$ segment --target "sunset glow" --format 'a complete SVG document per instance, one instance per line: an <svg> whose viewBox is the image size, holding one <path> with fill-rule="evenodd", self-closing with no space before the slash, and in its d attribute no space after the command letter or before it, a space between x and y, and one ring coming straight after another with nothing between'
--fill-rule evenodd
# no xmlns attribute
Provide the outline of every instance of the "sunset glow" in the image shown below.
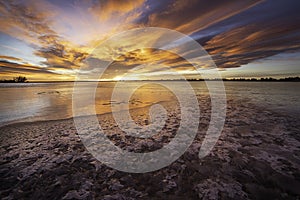
<svg viewBox="0 0 300 200"><path fill-rule="evenodd" d="M195 199L213 200L244 199L300 199L300 10L300 0L0 0L0 199L42 199L164 200L172 199L176 200Z"/></svg>
<svg viewBox="0 0 300 200"><path fill-rule="evenodd" d="M89 71L78 71L85 59L90 56L94 49L106 39L123 31L141 27L160 27L178 31L188 35L200 43L213 58L222 75L226 77L263 77L267 76L276 77L299 76L300 52L299 34L300 28L297 22L299 5L294 5L296 1L243 1L239 3L218 1L214 3L190 0L186 1L125 1L53 1L43 0L41 1L0 1L0 8L1 12L0 19L0 62L1 66L0 79L8 79L18 75L24 75L31 81L45 81L74 80L77 73L94 73ZM176 57L143 49L138 50L140 43L159 38L158 35L153 34L144 38L128 38L136 42L136 51L117 58L112 54L107 55L103 51L100 59L111 58L119 62L118 66L112 67L108 70L105 78L115 80L133 66L141 61L149 63L162 59L173 69L193 79L192 70L187 66L183 66L181 61L177 61ZM164 70L155 69L155 78L171 78L172 75L166 77ZM151 79L151 70L148 66L149 71L144 71L147 77ZM118 41L118 45L126 46L128 41ZM157 77L159 70L164 76ZM143 79L142 73L139 77ZM280 58L280 63L276 62Z"/></svg>

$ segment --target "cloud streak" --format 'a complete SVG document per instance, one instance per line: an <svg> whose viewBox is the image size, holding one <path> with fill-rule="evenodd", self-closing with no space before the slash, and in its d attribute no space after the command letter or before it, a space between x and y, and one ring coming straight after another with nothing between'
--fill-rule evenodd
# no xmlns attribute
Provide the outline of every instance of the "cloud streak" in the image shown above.
<svg viewBox="0 0 300 200"><path fill-rule="evenodd" d="M32 80L38 81L45 80L45 78L51 80L67 80L74 77L67 75L63 75L59 73L52 72L44 68L43 68L29 64L22 64L14 62L8 61L0 60L0 73L1 79L10 79L16 76L16 74L19 75L23 75Z"/></svg>
<svg viewBox="0 0 300 200"><path fill-rule="evenodd" d="M138 0L134 1L126 0L104 0L79 2L75 1L61 2L54 3L46 0L36 1L0 1L0 31L4 34L9 35L17 41L22 41L33 50L29 53L32 57L30 61L12 54L0 53L1 67L1 76L13 73L27 73L40 74L48 74L67 77L72 79L84 60L93 54L98 53L94 58L104 61L111 57L116 61L108 73L110 77L116 76L120 73L124 73L139 64L152 66L139 72L152 74L156 76L166 68L156 66L163 64L179 72L193 74L191 65L178 56L165 52L138 48L150 41L160 41L160 35L153 34L146 37L132 37L127 40L135 41L136 45L129 47L127 45L128 41L119 41L105 52L93 52L94 48L103 41L116 33L138 27L156 26L173 29L189 35L198 41L212 56L218 67L223 70L230 68L235 68L282 53L296 52L300 51L300 27L298 22L300 18L300 2L289 0L284 1L276 0L241 0L226 1L218 0L214 1L194 0L180 1L182 0L150 1ZM13 40L9 46L4 42L5 38L0 38L0 45L13 49L19 52L23 50ZM129 51L120 56L115 56L127 49ZM95 69L88 69L85 73L93 73ZM27 64L31 61L38 61L34 64ZM184 47L177 52L185 52ZM204 62L201 67L206 68ZM120 46L126 48L120 50Z"/></svg>

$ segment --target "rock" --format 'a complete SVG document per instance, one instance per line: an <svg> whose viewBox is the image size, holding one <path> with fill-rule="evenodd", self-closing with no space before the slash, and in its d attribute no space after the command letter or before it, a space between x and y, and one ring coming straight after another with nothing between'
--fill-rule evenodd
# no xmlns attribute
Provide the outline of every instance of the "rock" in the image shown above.
<svg viewBox="0 0 300 200"><path fill-rule="evenodd" d="M147 119L145 119L144 122L145 125L149 125L149 120Z"/></svg>
<svg viewBox="0 0 300 200"><path fill-rule="evenodd" d="M85 199L87 195L81 195L77 192L79 191L71 190L73 191L69 191L62 199L67 199L65 200L72 199Z"/></svg>
<svg viewBox="0 0 300 200"><path fill-rule="evenodd" d="M163 192L167 192L177 187L177 183L173 180L168 180L164 179L163 181L164 185L163 188Z"/></svg>
<svg viewBox="0 0 300 200"><path fill-rule="evenodd" d="M123 188L124 188L124 184L123 186L118 180L114 180L112 184L111 182L111 186L110 184L109 189L113 191L117 191Z"/></svg>
<svg viewBox="0 0 300 200"><path fill-rule="evenodd" d="M133 198L126 198L124 195L120 194L116 194L114 195L107 195L102 198L102 200L127 200L132 199L133 200Z"/></svg>

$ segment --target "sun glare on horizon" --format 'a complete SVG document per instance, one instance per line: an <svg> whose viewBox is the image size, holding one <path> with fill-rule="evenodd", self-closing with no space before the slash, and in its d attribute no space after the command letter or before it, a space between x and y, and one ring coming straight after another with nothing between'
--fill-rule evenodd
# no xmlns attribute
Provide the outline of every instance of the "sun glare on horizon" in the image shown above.
<svg viewBox="0 0 300 200"><path fill-rule="evenodd" d="M120 75L116 76L111 80L115 81L119 81L122 80L123 76L118 76Z"/></svg>

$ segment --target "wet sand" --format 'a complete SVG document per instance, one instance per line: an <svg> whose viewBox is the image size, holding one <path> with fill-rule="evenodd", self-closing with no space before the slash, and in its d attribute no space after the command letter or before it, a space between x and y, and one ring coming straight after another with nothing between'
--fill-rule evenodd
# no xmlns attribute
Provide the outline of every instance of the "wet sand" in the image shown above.
<svg viewBox="0 0 300 200"><path fill-rule="evenodd" d="M140 174L132 174L118 171L110 168L93 158L83 145L78 135L72 119L27 123L21 123L0 127L0 199L103 199L107 200L120 199L300 199L300 118L288 116L270 111L250 103L232 99L228 99L226 121L222 134L212 152L203 159L198 159L198 153L210 119L210 102L208 97L199 97L201 112L199 131L193 143L185 153L176 161L170 165L157 171ZM105 130L108 137L118 146L129 151L140 152L149 152L160 148L171 140L179 125L180 117L177 108L169 113L168 121L162 132L153 138L147 139L138 139L124 135L120 129L113 123L112 116L108 114L98 116L101 125ZM147 124L146 108L135 109L131 114L138 124ZM170 110L175 106L168 103Z"/></svg>

